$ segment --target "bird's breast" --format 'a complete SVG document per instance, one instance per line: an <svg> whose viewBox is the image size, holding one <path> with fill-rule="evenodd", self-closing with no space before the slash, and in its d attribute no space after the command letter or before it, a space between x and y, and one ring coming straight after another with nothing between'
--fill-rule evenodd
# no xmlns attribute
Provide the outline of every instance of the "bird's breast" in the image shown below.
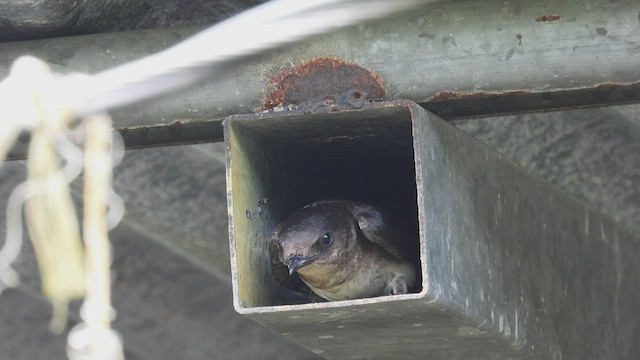
<svg viewBox="0 0 640 360"><path fill-rule="evenodd" d="M313 271L310 277L300 274L301 279L318 295L328 300L333 301L354 299L372 297L384 295L385 291L388 287L389 283L397 276L404 276L410 286L415 282L415 273L411 265L407 262L391 260L381 257L368 259L369 261L354 262L330 271L321 272Z"/></svg>

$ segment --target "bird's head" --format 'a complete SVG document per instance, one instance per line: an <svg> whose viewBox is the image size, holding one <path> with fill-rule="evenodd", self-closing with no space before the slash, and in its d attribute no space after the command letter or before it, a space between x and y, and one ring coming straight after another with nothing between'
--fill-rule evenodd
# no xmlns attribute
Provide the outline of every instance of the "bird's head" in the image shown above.
<svg viewBox="0 0 640 360"><path fill-rule="evenodd" d="M355 246L358 233L357 223L350 212L345 208L331 204L315 204L303 208L286 218L276 229L273 236L276 241L279 260L288 267L290 275L296 272L302 275L316 271L320 267L325 267L342 263L348 260L349 249Z"/></svg>

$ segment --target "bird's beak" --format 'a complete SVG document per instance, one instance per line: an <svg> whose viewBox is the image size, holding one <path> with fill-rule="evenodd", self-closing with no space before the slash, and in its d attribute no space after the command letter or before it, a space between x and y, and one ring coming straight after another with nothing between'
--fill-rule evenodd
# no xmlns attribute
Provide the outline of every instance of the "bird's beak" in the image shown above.
<svg viewBox="0 0 640 360"><path fill-rule="evenodd" d="M299 269L312 263L316 260L322 256L318 255L309 257L304 257L297 255L292 257L291 257L287 265L289 270L289 274L291 275L296 271Z"/></svg>

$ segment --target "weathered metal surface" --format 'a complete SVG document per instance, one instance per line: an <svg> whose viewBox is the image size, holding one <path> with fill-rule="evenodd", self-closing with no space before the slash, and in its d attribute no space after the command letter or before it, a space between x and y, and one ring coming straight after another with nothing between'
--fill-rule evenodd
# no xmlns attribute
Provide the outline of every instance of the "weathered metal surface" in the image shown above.
<svg viewBox="0 0 640 360"><path fill-rule="evenodd" d="M274 75L268 83L268 90L265 96L265 101L261 108L267 110L271 110L275 108L284 108L290 105L295 106L304 106L311 112L319 108L317 112L327 112L333 110L359 108L372 99L383 100L386 94L382 79L376 75L358 65L334 58L317 58L290 69L285 70ZM347 92L355 92L360 95L348 102L343 99Z"/></svg>
<svg viewBox="0 0 640 360"><path fill-rule="evenodd" d="M596 208L635 232L640 233L640 139L640 105L626 105L620 106L504 116L454 121L455 126L475 137L567 193Z"/></svg>
<svg viewBox="0 0 640 360"><path fill-rule="evenodd" d="M634 0L607 1L601 0L577 1L488 1L459 1L428 5L411 13L363 25L321 37L288 50L279 51L236 69L229 69L224 80L199 86L184 92L114 112L116 129L128 129L125 139L131 147L202 141L221 141L222 135L219 123L226 115L255 112L263 102L268 80L273 74L314 58L332 56L357 64L382 76L387 87L389 99L412 99L446 118L627 102L640 100L638 60L640 56L639 3ZM0 44L0 77L6 76L11 61L27 52L48 61L55 71L95 73L163 49L193 33L197 29L164 29L149 31L97 35ZM539 16L560 16L554 21L536 21ZM466 95L442 102L442 94ZM161 128L172 126L180 131L171 132ZM473 97L484 93L487 101ZM203 140L204 132L210 135Z"/></svg>
<svg viewBox="0 0 640 360"><path fill-rule="evenodd" d="M447 92L439 94L425 102L419 103L426 109L444 119L451 120L466 118L476 118L480 116L491 116L543 111L601 107L611 105L636 103L640 97L640 83L623 85L617 84L600 85L595 87L579 89L538 92L514 91L487 93L459 93Z"/></svg>
<svg viewBox="0 0 640 360"><path fill-rule="evenodd" d="M640 356L638 287L640 243L638 235L608 216L565 193L487 146L410 102L368 104L364 110L333 114L283 114L281 119L271 113L234 117L226 121L228 164L227 173L234 298L236 310L278 331L284 336L327 358L427 358L633 359ZM283 216L310 198L347 194L350 187L357 199L389 205L394 198L395 211L419 224L422 291L416 294L338 302L279 306L282 292L269 276L267 242L270 231ZM365 159L386 152L385 164L401 164L414 157L405 153L408 147L415 156L415 170L383 169L385 180L367 176L377 171ZM369 183L351 183L353 174L364 173ZM412 200L406 181L418 186ZM268 206L256 211L266 198Z"/></svg>
<svg viewBox="0 0 640 360"><path fill-rule="evenodd" d="M640 265L636 260L640 250L640 240L637 234L599 211L577 200L512 162L491 148L436 120L424 123L419 140L424 156L422 164L427 241L430 262L429 272L435 274L439 283L433 289L443 301L458 306L465 316L481 319L498 330L522 351L540 351L546 354L545 358L584 359L633 359L640 355L639 337L640 303L636 301L639 290L633 285L639 281Z"/></svg>

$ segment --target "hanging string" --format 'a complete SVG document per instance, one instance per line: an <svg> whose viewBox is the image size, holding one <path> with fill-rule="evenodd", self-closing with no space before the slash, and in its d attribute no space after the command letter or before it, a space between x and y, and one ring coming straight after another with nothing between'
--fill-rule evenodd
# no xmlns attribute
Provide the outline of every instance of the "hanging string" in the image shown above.
<svg viewBox="0 0 640 360"><path fill-rule="evenodd" d="M22 239L22 203L24 206L28 229L40 270L42 291L53 305L52 331L61 331L66 323L69 301L84 296L84 278L83 249L75 210L68 184L80 173L82 160L78 158L79 150L73 151L74 146L65 138L65 130L74 119L72 110L56 90L57 80L45 63L32 57L24 57L15 62L8 80L15 88L24 101L15 101L33 110L33 117L22 123L16 120L7 119L8 132L14 136L1 139L6 142L0 146L5 151L15 141L15 137L24 127L32 130L27 165L28 181L17 188L10 197L7 210L7 238L0 252L1 265L0 274L4 286L17 284L18 278L10 265L19 252ZM56 149L59 144L66 149L65 154L75 154L65 159L66 163L63 168Z"/></svg>
<svg viewBox="0 0 640 360"><path fill-rule="evenodd" d="M67 350L70 360L119 360L124 359L120 337L109 325L115 316L115 310L111 307L110 278L111 249L108 239L108 211L109 197L113 195L111 190L112 167L112 151L111 120L107 114L92 115L85 119L86 129L84 195L84 236L86 267L86 292L81 314L84 323L80 324L73 328L69 335Z"/></svg>

